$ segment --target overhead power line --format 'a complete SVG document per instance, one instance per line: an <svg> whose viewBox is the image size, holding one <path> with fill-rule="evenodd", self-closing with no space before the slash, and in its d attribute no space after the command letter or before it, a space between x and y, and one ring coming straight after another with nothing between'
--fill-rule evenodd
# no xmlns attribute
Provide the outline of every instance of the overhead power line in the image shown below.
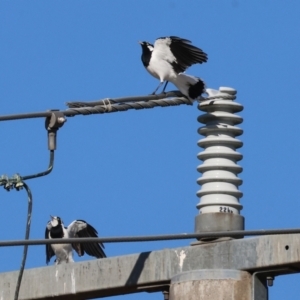
<svg viewBox="0 0 300 300"><path fill-rule="evenodd" d="M112 243L135 242L146 242L153 241L172 240L195 239L214 239L224 237L234 237L255 236L263 235L296 234L300 234L300 228L293 229L272 229L266 230L262 229L258 230L240 230L224 232L183 233L179 234L154 235L148 236L131 236L117 237L95 238L79 238L57 239L43 239L21 240L0 241L0 247L14 246L33 245L55 244L70 243L90 242L101 243Z"/></svg>
<svg viewBox="0 0 300 300"><path fill-rule="evenodd" d="M60 111L64 116L71 117L77 115L99 114L126 111L132 109L136 109L136 110L152 108L157 107L163 107L176 106L184 104L188 105L192 105L191 101L184 97L182 95L179 91L172 91L165 93L156 95L138 96L131 97L113 98L115 99L106 98L98 101L88 102L68 102L67 104L70 108L64 111ZM53 111L47 111L43 112L37 112L0 116L0 121L5 121L23 119L37 118L46 117L51 117Z"/></svg>

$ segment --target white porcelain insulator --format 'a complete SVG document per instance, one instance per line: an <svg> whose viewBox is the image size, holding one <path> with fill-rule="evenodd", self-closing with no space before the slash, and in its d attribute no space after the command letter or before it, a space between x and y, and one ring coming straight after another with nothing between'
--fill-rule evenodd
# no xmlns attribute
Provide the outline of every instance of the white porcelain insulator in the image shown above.
<svg viewBox="0 0 300 300"><path fill-rule="evenodd" d="M199 128L198 133L205 137L198 141L198 145L205 149L196 156L203 162L196 168L203 175L196 181L201 187L197 194L200 200L197 206L200 214L205 213L213 213L217 212L239 214L242 207L239 200L244 194L237 188L242 184L242 180L237 176L243 170L236 162L242 159L242 155L236 149L242 147L243 143L235 137L242 134L244 130L234 125L242 123L243 119L234 113L242 111L243 107L240 103L234 102L236 93L235 89L222 87L219 90L207 89L208 98L198 104L198 109L206 112L197 118L199 122L206 125Z"/></svg>

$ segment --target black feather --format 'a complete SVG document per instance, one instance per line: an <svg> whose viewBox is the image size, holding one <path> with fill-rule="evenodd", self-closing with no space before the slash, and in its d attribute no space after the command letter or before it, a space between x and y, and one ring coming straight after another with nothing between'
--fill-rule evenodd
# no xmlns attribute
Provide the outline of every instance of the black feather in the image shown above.
<svg viewBox="0 0 300 300"><path fill-rule="evenodd" d="M199 81L195 84L190 86L189 90L188 91L189 96L191 99L195 99L199 97L204 92L205 88L205 83L199 78L198 77Z"/></svg>
<svg viewBox="0 0 300 300"><path fill-rule="evenodd" d="M46 264L48 264L53 256L55 256L55 254L50 244L46 244ZM47 227L46 226L45 235L45 239L49 239L49 231Z"/></svg>
<svg viewBox="0 0 300 300"><path fill-rule="evenodd" d="M98 258L102 258L106 257L106 256L103 249L104 247L105 246L101 243L80 243L81 247L82 247L82 251L87 253L88 255L93 256ZM87 226L85 229L78 231L77 235L79 236L77 237L87 237L85 238L92 237L98 237L98 233L96 229L92 226L87 223L83 220L79 220L77 221L83 222L87 224Z"/></svg>

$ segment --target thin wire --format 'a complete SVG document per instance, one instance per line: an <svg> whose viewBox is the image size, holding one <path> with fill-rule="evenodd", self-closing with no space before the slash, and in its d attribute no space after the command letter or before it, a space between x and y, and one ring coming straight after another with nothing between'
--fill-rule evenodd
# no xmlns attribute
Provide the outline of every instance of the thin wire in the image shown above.
<svg viewBox="0 0 300 300"><path fill-rule="evenodd" d="M190 233L172 234L163 235L141 236L108 237L104 238L79 238L57 239L43 239L21 240L0 241L0 247L14 246L31 245L57 244L70 243L88 242L99 243L112 243L135 242L160 241L165 240L172 240L195 239L200 239L204 238L208 239L212 239L224 237L230 237L241 238L245 236L277 235L280 234L300 234L300 228L296 228L294 229L279 229L263 230L265 229L257 230L241 230L221 232Z"/></svg>
<svg viewBox="0 0 300 300"><path fill-rule="evenodd" d="M25 236L25 240L27 240L28 241L30 233L30 229L32 212L32 195L31 191L28 186L24 181L23 184L23 185L27 192L28 198L28 208L27 219ZM27 257L28 245L24 245L23 256L20 269L16 287L14 298L14 300L18 300L19 292L21 284L23 274Z"/></svg>

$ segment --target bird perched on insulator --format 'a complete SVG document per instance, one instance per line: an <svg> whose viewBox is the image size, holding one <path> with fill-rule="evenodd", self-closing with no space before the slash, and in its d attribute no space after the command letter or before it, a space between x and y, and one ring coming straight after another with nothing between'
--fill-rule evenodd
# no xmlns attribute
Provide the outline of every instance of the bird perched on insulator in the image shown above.
<svg viewBox="0 0 300 300"><path fill-rule="evenodd" d="M160 80L160 83L153 93L154 95L164 82L166 82L162 92L164 92L169 81L175 85L181 92L185 96L189 99L193 100L200 96L205 90L205 84L201 78L183 73L187 68L194 64L207 62L207 54L197 47L192 45L189 40L174 36L157 38L153 45L148 42L139 42L142 47L142 54L141 58L144 66L151 75Z"/></svg>

